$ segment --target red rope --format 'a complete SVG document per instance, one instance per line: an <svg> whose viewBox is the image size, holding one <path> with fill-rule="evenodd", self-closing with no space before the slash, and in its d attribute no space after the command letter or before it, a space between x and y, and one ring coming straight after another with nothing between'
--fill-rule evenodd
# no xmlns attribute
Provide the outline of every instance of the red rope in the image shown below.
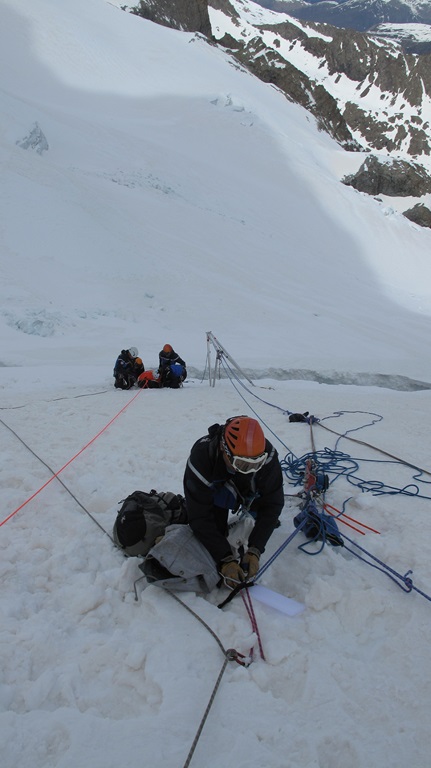
<svg viewBox="0 0 431 768"><path fill-rule="evenodd" d="M257 637L260 654L261 658L265 661L265 657L259 631L249 590L246 586L240 593L249 616L251 622L252 628L255 633ZM250 654L250 658L252 658L253 649L251 649Z"/></svg>
<svg viewBox="0 0 431 768"><path fill-rule="evenodd" d="M98 437L117 419L119 415L123 413L130 404L141 394L142 390L140 389L138 393L107 423L98 433L65 464L45 483L2 521L0 523L0 527L4 525L7 522L43 490L56 478L79 456L92 444L93 444Z"/></svg>
<svg viewBox="0 0 431 768"><path fill-rule="evenodd" d="M341 522L357 531L365 536L364 532L346 522L345 523L345 519L349 520L364 528L377 534L380 534L380 531L369 526L354 518L347 515L336 508L330 504L324 503L323 507L329 514L337 518ZM334 512L330 511L334 509Z"/></svg>

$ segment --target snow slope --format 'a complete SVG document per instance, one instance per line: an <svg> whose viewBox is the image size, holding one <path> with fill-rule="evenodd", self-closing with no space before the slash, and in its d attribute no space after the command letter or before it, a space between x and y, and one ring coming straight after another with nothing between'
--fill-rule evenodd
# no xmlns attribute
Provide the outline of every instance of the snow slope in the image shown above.
<svg viewBox="0 0 431 768"><path fill-rule="evenodd" d="M1 206L5 217L1 335L15 342L16 353L5 362L16 364L38 360L38 342L28 330L44 334L47 353L53 361L60 341L63 361L73 361L75 330L84 335L88 358L107 365L130 325L145 339L150 361L159 350L160 336L174 334L177 345L190 347L189 362L200 369L203 365L204 333L209 329L230 340L233 355L241 352L243 364L265 370L271 367L399 374L429 380L429 364L421 355L429 333L430 291L428 248L431 236L389 208L339 184L344 154L325 134L319 134L305 111L287 102L283 95L232 66L229 58L197 37L158 27L101 2L46 11L34 4L23 20L25 2L3 5L1 153L4 177ZM24 151L14 143L28 135L36 121L45 135L50 150L41 153ZM256 319L271 330L245 344ZM409 348L403 349L397 341L408 330ZM365 313L375 318L371 333L367 332ZM93 19L98 35L88 33Z"/></svg>

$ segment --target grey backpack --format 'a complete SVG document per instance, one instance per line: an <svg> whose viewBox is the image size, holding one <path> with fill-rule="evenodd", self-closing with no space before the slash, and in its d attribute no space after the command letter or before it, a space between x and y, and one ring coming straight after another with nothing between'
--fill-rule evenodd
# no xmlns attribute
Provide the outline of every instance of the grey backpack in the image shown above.
<svg viewBox="0 0 431 768"><path fill-rule="evenodd" d="M197 539L188 525L177 525L173 524L166 528L163 538L153 546L139 567L146 577L149 583L175 591L191 591L208 593L217 586L220 578L215 562L207 550Z"/></svg>
<svg viewBox="0 0 431 768"><path fill-rule="evenodd" d="M185 524L187 520L187 515L184 498L180 495L172 492L159 492L154 489L149 492L135 491L122 501L113 527L113 537L115 544L129 556L145 556L154 544L157 538L163 535L167 526L174 524Z"/></svg>

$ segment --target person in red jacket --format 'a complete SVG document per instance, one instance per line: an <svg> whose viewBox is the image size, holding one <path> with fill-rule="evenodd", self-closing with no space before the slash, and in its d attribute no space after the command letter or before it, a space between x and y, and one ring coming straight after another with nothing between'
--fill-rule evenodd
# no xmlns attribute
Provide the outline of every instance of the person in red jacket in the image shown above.
<svg viewBox="0 0 431 768"><path fill-rule="evenodd" d="M183 483L189 524L195 535L211 554L227 586L233 587L240 581L254 577L259 569L259 560L272 533L279 524L278 520L284 504L283 478L277 451L265 437L259 422L247 416L234 416L223 425L215 424L208 428L208 435L200 438L193 446L186 466ZM241 558L234 553L227 538L229 511L235 512L241 508L249 510L255 522L248 539L248 547Z"/></svg>

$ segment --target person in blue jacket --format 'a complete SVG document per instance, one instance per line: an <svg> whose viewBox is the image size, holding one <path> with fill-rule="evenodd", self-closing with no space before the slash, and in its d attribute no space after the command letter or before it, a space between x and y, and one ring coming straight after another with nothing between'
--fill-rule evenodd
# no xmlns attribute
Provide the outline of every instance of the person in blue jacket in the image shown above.
<svg viewBox="0 0 431 768"><path fill-rule="evenodd" d="M159 355L159 367L158 371L160 376L160 383L161 387L179 388L187 376L186 363L174 350L170 344L165 344Z"/></svg>

